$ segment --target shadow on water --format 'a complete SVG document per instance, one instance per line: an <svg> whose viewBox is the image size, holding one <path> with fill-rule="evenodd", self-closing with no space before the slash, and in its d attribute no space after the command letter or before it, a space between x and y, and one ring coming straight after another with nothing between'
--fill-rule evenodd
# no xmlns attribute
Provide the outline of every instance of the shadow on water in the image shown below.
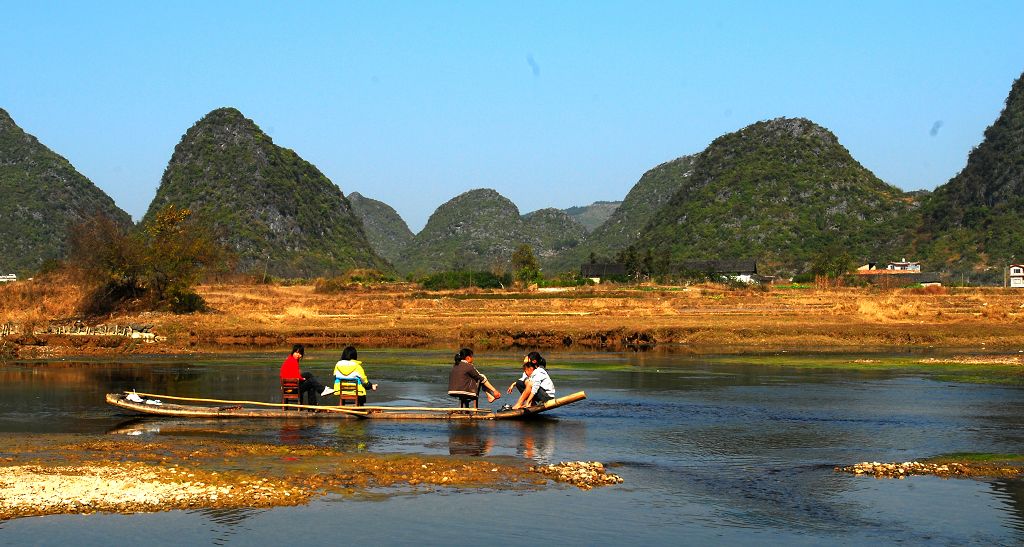
<svg viewBox="0 0 1024 547"><path fill-rule="evenodd" d="M254 518L264 511L259 509L237 509L212 508L208 509L199 509L187 512L203 517L213 525L208 529L211 534L210 542L215 545L225 545L229 544L233 536L243 532L251 531L245 524L247 520Z"/></svg>

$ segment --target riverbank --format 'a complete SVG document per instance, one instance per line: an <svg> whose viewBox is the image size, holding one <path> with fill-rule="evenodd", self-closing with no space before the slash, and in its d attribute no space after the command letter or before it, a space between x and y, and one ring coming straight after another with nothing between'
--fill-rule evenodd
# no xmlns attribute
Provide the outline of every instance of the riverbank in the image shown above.
<svg viewBox="0 0 1024 547"><path fill-rule="evenodd" d="M466 345L484 349L535 348L642 350L658 347L689 353L723 352L745 353L770 351L858 348L956 347L1011 355L1024 349L1024 293L1007 289L938 289L806 288L732 289L717 285L686 287L588 287L529 292L472 290L428 292L407 284L356 287L333 294L319 294L310 286L214 284L198 287L211 309L207 312L185 315L149 312L83 320L90 324L143 325L156 339L70 334L52 326L83 321L74 315L78 295L73 285L42 286L33 281L0 288L0 323L12 326L0 342L0 353L8 358L42 358L67 355L142 354L171 354L284 348L295 341L321 347L454 347Z"/></svg>

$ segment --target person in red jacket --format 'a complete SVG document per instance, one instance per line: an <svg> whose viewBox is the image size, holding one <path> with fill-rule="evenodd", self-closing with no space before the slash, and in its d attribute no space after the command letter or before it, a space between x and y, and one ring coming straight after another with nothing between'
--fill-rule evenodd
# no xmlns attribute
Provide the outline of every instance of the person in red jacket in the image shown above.
<svg viewBox="0 0 1024 547"><path fill-rule="evenodd" d="M324 390L324 386L309 372L300 372L299 361L304 355L304 346L301 344L294 344L290 355L286 359L281 366L280 377L282 380L299 378L300 403L304 394L308 405L318 405L318 395Z"/></svg>

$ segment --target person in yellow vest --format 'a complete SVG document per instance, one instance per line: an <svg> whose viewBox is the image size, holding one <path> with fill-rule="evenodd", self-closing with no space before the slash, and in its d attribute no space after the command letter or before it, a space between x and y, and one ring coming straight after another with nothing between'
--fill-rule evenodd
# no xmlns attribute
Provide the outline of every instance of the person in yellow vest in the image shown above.
<svg viewBox="0 0 1024 547"><path fill-rule="evenodd" d="M352 346L347 346L343 351L340 360L336 363L333 371L334 379L334 387L325 387L322 395L340 392L342 382L348 383L353 382L357 383L358 406L365 405L367 389L376 390L378 386L369 382L368 378L362 366L362 362L358 360L357 350Z"/></svg>

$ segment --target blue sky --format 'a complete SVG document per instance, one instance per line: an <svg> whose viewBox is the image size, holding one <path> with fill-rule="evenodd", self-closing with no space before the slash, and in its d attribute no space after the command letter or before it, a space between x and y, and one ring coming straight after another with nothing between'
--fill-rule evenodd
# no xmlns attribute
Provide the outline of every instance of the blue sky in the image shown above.
<svg viewBox="0 0 1024 547"><path fill-rule="evenodd" d="M645 170L665 161L702 150L716 136L777 116L804 116L832 130L855 158L884 180L903 189L933 189L957 173L999 113L1013 80L1024 72L1024 2L783 2L163 2L18 2L0 0L0 104L20 126L66 158L137 219L145 212L176 143L191 124L216 107L235 106L284 146L316 165L347 194L354 191L389 203L418 231L437 206L465 190L489 186L513 200L523 212L621 199Z"/></svg>

